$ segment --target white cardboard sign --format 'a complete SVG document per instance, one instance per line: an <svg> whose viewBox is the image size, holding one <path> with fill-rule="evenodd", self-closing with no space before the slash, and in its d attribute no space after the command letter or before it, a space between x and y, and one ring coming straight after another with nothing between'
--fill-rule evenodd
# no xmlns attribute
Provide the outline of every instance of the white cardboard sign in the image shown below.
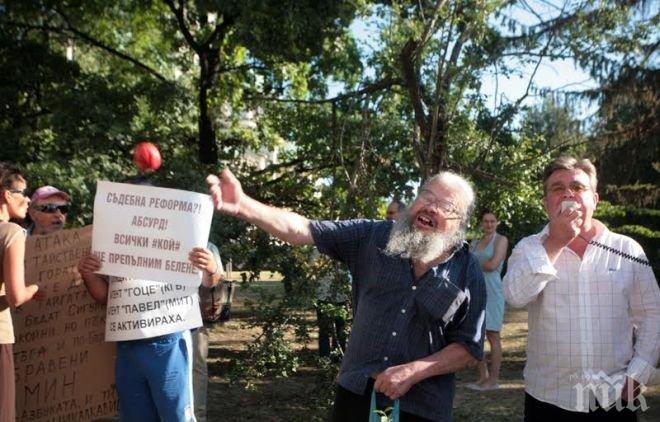
<svg viewBox="0 0 660 422"><path fill-rule="evenodd" d="M164 283L145 280L125 279L110 276L107 307L105 337L106 341L121 341L148 338L200 327L203 323L201 317L197 288L176 284Z"/></svg>
<svg viewBox="0 0 660 422"><path fill-rule="evenodd" d="M188 253L194 247L206 247L208 239L213 211L212 198L208 195L166 188L98 181L94 206L94 219L92 243L92 251L102 261L102 268L98 273L130 279L153 280L197 287L201 281L201 272L188 261Z"/></svg>

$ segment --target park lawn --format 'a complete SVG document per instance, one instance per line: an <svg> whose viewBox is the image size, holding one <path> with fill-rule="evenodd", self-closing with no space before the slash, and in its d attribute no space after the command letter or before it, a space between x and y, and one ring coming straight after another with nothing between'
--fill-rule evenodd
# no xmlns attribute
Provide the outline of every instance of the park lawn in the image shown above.
<svg viewBox="0 0 660 422"><path fill-rule="evenodd" d="M258 329L247 329L244 325L250 317L244 305L246 298L256 299L253 290L238 287L232 308L232 318L224 324L216 324L211 330L209 357L209 381L208 421L244 421L248 420L269 421L319 421L327 419L327 409L320 408L314 402L316 381L321 371L313 364L316 347L314 342L308 345L296 344L303 354L302 364L297 373L288 378L267 378L255 381L256 390L248 391L241 386L229 384L228 375L230 360L244 358L247 345L257 333ZM476 370L467 370L458 374L456 397L454 403L454 421L495 421L509 422L522 420L523 398L524 393L522 376L525 360L525 349L527 330L527 318L525 309L507 308L504 328L502 334L504 357L499 390L485 392L475 392L464 386L476 380ZM640 422L660 421L660 386L655 385L643 394L650 409L640 415ZM262 281L254 284L273 293L283 293L282 284L276 281ZM310 311L309 318L315 318Z"/></svg>

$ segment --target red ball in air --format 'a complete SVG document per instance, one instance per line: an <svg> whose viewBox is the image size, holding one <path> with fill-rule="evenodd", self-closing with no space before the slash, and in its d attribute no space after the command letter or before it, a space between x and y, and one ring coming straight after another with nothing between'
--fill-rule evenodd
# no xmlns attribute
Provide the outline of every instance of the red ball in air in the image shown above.
<svg viewBox="0 0 660 422"><path fill-rule="evenodd" d="M137 144L134 149L133 154L133 161L140 171L141 172L149 172L157 170L162 165L162 160L160 152L157 146L150 142L145 141Z"/></svg>

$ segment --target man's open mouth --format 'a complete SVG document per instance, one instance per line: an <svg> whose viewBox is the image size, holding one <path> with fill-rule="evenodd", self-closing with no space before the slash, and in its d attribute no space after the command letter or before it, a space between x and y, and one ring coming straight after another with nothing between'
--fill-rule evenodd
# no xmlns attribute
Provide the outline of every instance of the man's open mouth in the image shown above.
<svg viewBox="0 0 660 422"><path fill-rule="evenodd" d="M432 219L426 216L422 215L418 215L416 220L421 226L426 227L433 228L436 226L435 225Z"/></svg>

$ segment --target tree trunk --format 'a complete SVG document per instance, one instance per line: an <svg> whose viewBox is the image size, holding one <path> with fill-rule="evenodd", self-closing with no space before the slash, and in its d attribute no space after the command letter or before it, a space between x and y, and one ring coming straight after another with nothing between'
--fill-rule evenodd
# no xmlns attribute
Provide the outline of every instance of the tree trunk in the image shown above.
<svg viewBox="0 0 660 422"><path fill-rule="evenodd" d="M430 149L430 155L428 158L428 163L427 168L430 173L429 177L441 171L449 168L449 164L447 160L446 147L447 144L446 123L439 115L434 139L430 140L432 146Z"/></svg>
<svg viewBox="0 0 660 422"><path fill-rule="evenodd" d="M216 164L218 159L218 150L216 142L215 131L212 119L209 115L208 100L208 90L213 84L214 77L209 60L209 54L205 52L199 55L200 69L199 94L199 116L198 120L199 142L199 153L200 161L204 164Z"/></svg>

